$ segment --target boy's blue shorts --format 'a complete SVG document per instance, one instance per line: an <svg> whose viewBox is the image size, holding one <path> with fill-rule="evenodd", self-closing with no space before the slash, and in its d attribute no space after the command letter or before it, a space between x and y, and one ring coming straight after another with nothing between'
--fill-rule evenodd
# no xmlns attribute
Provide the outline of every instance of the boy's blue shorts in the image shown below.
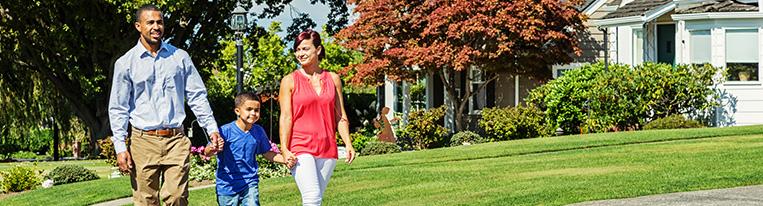
<svg viewBox="0 0 763 206"><path fill-rule="evenodd" d="M223 195L218 194L217 198L219 206L258 206L260 205L259 201L259 197L258 186L254 186L247 189L241 191L236 194L231 196Z"/></svg>

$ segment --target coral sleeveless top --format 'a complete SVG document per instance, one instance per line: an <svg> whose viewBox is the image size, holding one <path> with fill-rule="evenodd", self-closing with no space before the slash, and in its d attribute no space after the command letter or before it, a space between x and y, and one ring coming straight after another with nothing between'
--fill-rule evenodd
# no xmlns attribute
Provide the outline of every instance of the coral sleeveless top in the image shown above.
<svg viewBox="0 0 763 206"><path fill-rule="evenodd" d="M292 132L289 144L289 148L295 155L308 154L321 158L337 158L336 131L336 112L335 108L336 94L336 89L333 81L328 71L323 71L320 78L322 82L322 89L320 94L313 88L307 76L300 71L296 71L291 74L295 85L292 92Z"/></svg>

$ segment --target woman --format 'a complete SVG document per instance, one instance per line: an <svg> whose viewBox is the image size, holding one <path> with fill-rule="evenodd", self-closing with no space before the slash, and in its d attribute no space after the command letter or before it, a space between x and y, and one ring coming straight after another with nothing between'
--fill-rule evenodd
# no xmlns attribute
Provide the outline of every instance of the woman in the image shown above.
<svg viewBox="0 0 763 206"><path fill-rule="evenodd" d="M279 96L281 110L280 121L280 130L281 150L285 158L289 161L296 161L296 165L290 169L301 194L303 205L320 205L326 187L335 167L338 156L335 137L337 130L346 146L347 156L346 161L349 165L355 157L355 152L352 146L349 134L349 125L342 98L342 87L340 78L336 73L325 71L319 67L319 63L325 55L319 34L311 29L299 34L295 41L293 49L301 68L284 77L281 81Z"/></svg>

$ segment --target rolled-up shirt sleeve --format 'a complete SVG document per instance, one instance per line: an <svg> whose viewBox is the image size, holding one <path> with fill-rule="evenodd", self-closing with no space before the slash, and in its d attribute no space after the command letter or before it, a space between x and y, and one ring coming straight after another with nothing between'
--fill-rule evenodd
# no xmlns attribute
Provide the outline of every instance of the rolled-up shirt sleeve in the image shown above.
<svg viewBox="0 0 763 206"><path fill-rule="evenodd" d="M215 132L219 132L217 124L207 98L207 91L199 74L189 56L183 57L183 64L186 66L185 92L188 104L202 127L206 129L206 132L210 135Z"/></svg>
<svg viewBox="0 0 763 206"><path fill-rule="evenodd" d="M130 100L132 97L132 88L133 86L129 76L128 67L123 62L117 61L114 66L114 71L111 91L110 93L108 109L110 125L113 135L111 139L117 154L126 151L125 139L127 135L127 128L129 120Z"/></svg>

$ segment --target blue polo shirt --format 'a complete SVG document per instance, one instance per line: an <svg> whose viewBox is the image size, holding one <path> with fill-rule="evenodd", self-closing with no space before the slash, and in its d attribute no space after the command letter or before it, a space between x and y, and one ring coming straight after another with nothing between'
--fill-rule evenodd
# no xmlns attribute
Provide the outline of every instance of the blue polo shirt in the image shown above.
<svg viewBox="0 0 763 206"><path fill-rule="evenodd" d="M254 124L249 131L244 131L238 127L234 121L220 127L220 134L225 142L223 149L224 150L217 154L218 164L216 176L216 187L218 195L234 195L243 190L258 185L258 166L255 155L267 153L271 148L270 143L264 130L261 126Z"/></svg>

